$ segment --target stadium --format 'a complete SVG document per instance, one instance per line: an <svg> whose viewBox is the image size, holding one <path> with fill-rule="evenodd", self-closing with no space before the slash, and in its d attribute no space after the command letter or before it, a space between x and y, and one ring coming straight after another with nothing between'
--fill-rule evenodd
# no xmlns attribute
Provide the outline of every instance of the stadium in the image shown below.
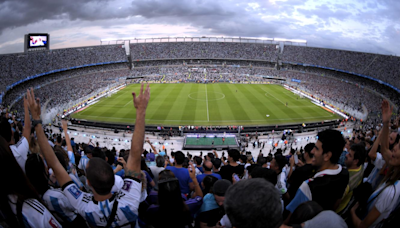
<svg viewBox="0 0 400 228"><path fill-rule="evenodd" d="M37 141L43 151L43 142L67 148L68 164L69 175L86 180L85 175L72 174L70 169L76 166L80 172L88 167L78 161L97 153L111 161L112 165L122 167L137 148L136 142L145 143L140 148L142 167L146 165L148 171L157 166L155 157L162 157L162 165L188 169L188 173L193 174L193 163L215 174L234 163L245 168L240 176L232 171L226 179L221 172L222 178L237 185L254 175L247 167L259 165L270 170L276 169L275 187L285 182L285 187L276 187L282 194L277 198L278 206L285 205L282 211L293 213L295 208L286 193L286 175L291 175L294 162L307 163L304 150L309 144L336 139L340 148L330 152L330 158L319 159L330 166L343 165L349 159L346 154L355 154L358 148L350 145L362 145L363 154L355 164L375 163L364 156L375 147L375 160L379 131L387 138L390 118L394 119L399 107L400 78L400 57L394 56L334 49L311 47L305 40L241 37L165 37L118 39L105 39L100 41L100 45L59 49L50 49L50 34L25 34L25 52L0 55L1 82L0 87L1 110L14 132L20 133L22 139L22 122L30 121L34 102L28 101L32 94L26 90L33 87L35 96L41 102L40 124L37 119L32 122L32 132L39 131L37 125L43 124L45 134L28 134L32 139L47 136L46 140ZM84 202L92 199L80 190L97 191L94 187L80 179L81 185L66 187L76 201L82 193ZM150 85L151 95L144 110L139 109L131 93L140 94L138 100L148 95L139 93L142 85ZM122 210L118 216L125 216L132 226L134 221L142 227L153 222L148 218ZM150 178L147 183L150 188L144 197L147 206L143 214L152 213L150 205L156 204L154 200L154 183ZM328 183L335 183L335 187L325 187L335 197L341 200L349 179L340 191L336 191L343 183L332 178ZM186 192L182 186L180 192L188 204L187 196L202 202L203 198L199 196L199 187ZM390 139L386 144L398 145L398 119L393 123ZM110 224L102 217L97 220L86 214L82 219L92 226ZM134 182L122 181L121 189L127 192L133 189ZM182 177L175 174L160 183L175 181ZM333 201L326 204L322 204L323 210L333 210ZM305 195L317 190L306 190L303 183L298 191L306 191ZM318 144L312 144L312 153L317 155ZM191 205L188 210L199 209L201 205ZM215 160L219 160L222 167L215 168ZM137 136L136 132L143 128L143 135ZM108 216L117 213L109 208ZM49 155L44 152L41 156L48 160ZM70 137L77 142L72 147ZM181 154L185 163L179 163ZM338 161L331 164L332 157ZM63 224L69 223L62 217ZM217 222L223 222L222 215ZM386 105L394 110L385 109ZM389 118L386 123L382 118Z"/></svg>

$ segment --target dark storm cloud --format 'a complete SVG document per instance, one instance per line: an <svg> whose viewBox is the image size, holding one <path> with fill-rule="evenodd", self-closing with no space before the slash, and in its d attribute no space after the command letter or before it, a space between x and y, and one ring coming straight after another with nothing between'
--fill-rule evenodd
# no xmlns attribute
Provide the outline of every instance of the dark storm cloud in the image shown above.
<svg viewBox="0 0 400 228"><path fill-rule="evenodd" d="M87 20L92 20L112 18L119 18L129 16L126 12L120 13L114 8L107 11L108 3L112 2L109 0L87 0L67 1L45 0L2 0L0 3L0 27L0 33L4 31L7 28L13 28L30 24L48 19L61 19L74 20L78 19Z"/></svg>
<svg viewBox="0 0 400 228"><path fill-rule="evenodd" d="M134 1L132 4L132 13L143 17L154 22L166 22L174 24L187 24L207 30L215 34L223 34L229 36L273 36L278 35L278 28L279 24L262 21L254 11L249 12L244 9L249 6L245 3L232 1L227 2L223 1L188 1L178 0L174 1L152 0L145 1Z"/></svg>
<svg viewBox="0 0 400 228"><path fill-rule="evenodd" d="M259 0L117 0L72 0L68 1L46 0L0 0L0 39L11 44L17 39L22 41L21 34L35 31L51 33L56 30L72 30L72 28L92 28L96 26L109 30L109 34L104 32L100 35L89 29L85 31L86 35L94 35L89 37L81 36L80 42L87 41L83 38L94 40L99 36L121 37L144 36L174 36L175 31L162 32L141 27L132 31L123 29L133 25L163 25L167 26L179 25L175 28L189 27L183 34L196 36L203 35L262 37L273 37L307 39L311 46L322 46L366 50L365 44L370 49L371 45L382 50L391 50L387 44L385 48L380 48L384 42L392 42L400 39L398 30L400 22L400 0L375 0L345 1L339 0L334 3L324 3L320 1L311 2L313 7L308 8L310 1L298 0L277 1ZM345 30L339 27L348 20L368 25L367 29L358 32L366 38L354 38L347 34ZM43 22L45 26L42 30L38 23ZM303 15L304 20L297 15ZM175 32L182 34L182 30ZM2 46L1 53L5 50ZM382 25L376 23L387 23Z"/></svg>

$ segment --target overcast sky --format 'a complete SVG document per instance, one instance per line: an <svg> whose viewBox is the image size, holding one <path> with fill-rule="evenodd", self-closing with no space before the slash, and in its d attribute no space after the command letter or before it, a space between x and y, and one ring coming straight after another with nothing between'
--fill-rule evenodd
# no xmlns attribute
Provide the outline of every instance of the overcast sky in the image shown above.
<svg viewBox="0 0 400 228"><path fill-rule="evenodd" d="M282 38L307 40L309 46L351 50L376 53L400 55L400 0L255 0L251 1L241 0L108 0L0 0L0 54L22 52L24 34L42 32L51 34L51 49L70 47L99 45L101 38L145 37L186 36L229 36Z"/></svg>

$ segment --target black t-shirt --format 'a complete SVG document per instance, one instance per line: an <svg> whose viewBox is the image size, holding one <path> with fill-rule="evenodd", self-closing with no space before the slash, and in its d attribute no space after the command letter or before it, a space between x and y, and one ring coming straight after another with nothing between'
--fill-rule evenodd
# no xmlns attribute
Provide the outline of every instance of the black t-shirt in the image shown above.
<svg viewBox="0 0 400 228"><path fill-rule="evenodd" d="M333 210L335 204L337 200L342 198L349 181L349 174L348 169L342 168L341 172L336 175L325 175L321 177L314 178L314 180L309 182L308 185L310 189L312 196L312 200L320 204L321 207L325 210Z"/></svg>
<svg viewBox="0 0 400 228"><path fill-rule="evenodd" d="M303 182L304 181L308 179L313 177L316 172L316 167L315 167L310 164L305 164L304 166L296 168L293 172L289 180L288 181L289 185L288 192L290 196L291 199L293 199L298 189Z"/></svg>
<svg viewBox="0 0 400 228"><path fill-rule="evenodd" d="M221 219L225 214L224 208L222 207L221 207L208 211L200 213L196 219L196 222L200 222L205 223L210 227L214 227Z"/></svg>
<svg viewBox="0 0 400 228"><path fill-rule="evenodd" d="M228 165L221 167L219 174L221 175L222 179L225 179L231 182L232 182L232 176L234 173L238 175L238 176L242 176L244 172L244 166L242 165L235 166Z"/></svg>

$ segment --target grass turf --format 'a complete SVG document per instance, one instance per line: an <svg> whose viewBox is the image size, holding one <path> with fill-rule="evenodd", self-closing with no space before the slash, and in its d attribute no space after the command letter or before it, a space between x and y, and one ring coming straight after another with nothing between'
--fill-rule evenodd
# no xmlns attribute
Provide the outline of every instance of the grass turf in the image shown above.
<svg viewBox="0 0 400 228"><path fill-rule="evenodd" d="M200 145L204 146L204 145L208 146L215 145L215 146L220 145L226 145L224 146L230 145L237 146L236 139L235 137L227 137L225 138L225 142L223 142L222 137L211 138L207 137L205 138L202 136L198 138L194 137L186 137L186 145ZM214 145L213 143L214 141Z"/></svg>
<svg viewBox="0 0 400 228"><path fill-rule="evenodd" d="M307 99L301 99L296 95L279 85L251 84L227 84L223 83L211 84L151 84L151 96L146 113L146 125L171 125L175 126L184 125L220 126L235 125L273 125L291 123L299 123L314 122L341 118L337 115L333 114L313 104ZM132 84L110 97L103 98L98 102L77 113L72 114L72 118L104 122L125 123L134 124L136 112L134 108L131 93L135 90L138 94L140 90L140 84Z"/></svg>

